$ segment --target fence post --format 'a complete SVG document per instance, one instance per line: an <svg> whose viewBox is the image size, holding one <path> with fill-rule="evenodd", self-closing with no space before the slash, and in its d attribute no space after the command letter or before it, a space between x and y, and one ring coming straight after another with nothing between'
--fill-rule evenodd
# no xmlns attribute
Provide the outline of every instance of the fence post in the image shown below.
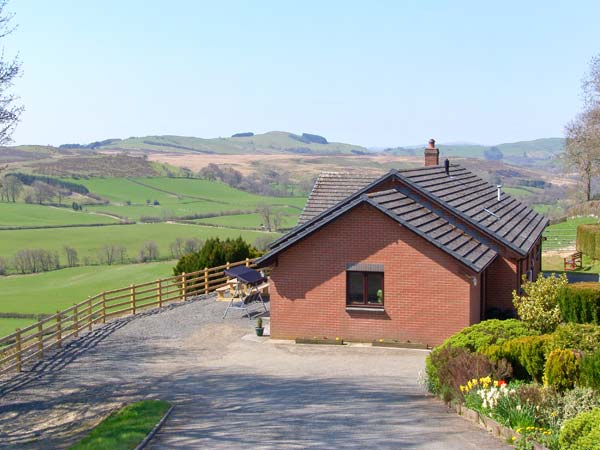
<svg viewBox="0 0 600 450"><path fill-rule="evenodd" d="M184 302L187 298L185 297L187 297L186 278L186 274L184 271L181 276L182 286L182 295Z"/></svg>
<svg viewBox="0 0 600 450"><path fill-rule="evenodd" d="M250 259L248 258L246 258L245 266L248 267L250 267Z"/></svg>
<svg viewBox="0 0 600 450"><path fill-rule="evenodd" d="M157 291L158 303L158 307L161 308L162 306L162 290L161 281L159 278L157 281Z"/></svg>
<svg viewBox="0 0 600 450"><path fill-rule="evenodd" d="M16 368L17 372L21 372L21 329L17 327L16 331L15 342L15 350Z"/></svg>
<svg viewBox="0 0 600 450"><path fill-rule="evenodd" d="M43 351L44 353L43 344L43 325L41 320L39 320L38 323L38 347L39 359L43 359Z"/></svg>
<svg viewBox="0 0 600 450"><path fill-rule="evenodd" d="M135 285L131 284L133 285L130 285L130 298L132 314L134 314L136 313L135 294Z"/></svg>
<svg viewBox="0 0 600 450"><path fill-rule="evenodd" d="M208 275L209 277L208 269L206 266L204 269L204 286L205 294L208 294L209 292L209 282Z"/></svg>
<svg viewBox="0 0 600 450"><path fill-rule="evenodd" d="M90 295L88 298L88 321L89 319L88 326L88 331L92 331L93 320L92 315L92 300Z"/></svg>
<svg viewBox="0 0 600 450"><path fill-rule="evenodd" d="M78 319L78 308L76 304L74 304L73 314L74 334L75 337L78 337L79 322Z"/></svg>
<svg viewBox="0 0 600 450"><path fill-rule="evenodd" d="M226 270L229 270L230 268L230 262L226 262ZM228 275L226 278L227 285L229 283L230 279L230 278Z"/></svg>
<svg viewBox="0 0 600 450"><path fill-rule="evenodd" d="M102 293L102 306L101 304L102 310L102 323L106 323L106 296L104 290Z"/></svg>
<svg viewBox="0 0 600 450"><path fill-rule="evenodd" d="M56 317L57 325L56 323L57 330L57 334L56 338L57 346L59 349L61 347L62 339L62 331L61 316L61 312L57 310L57 319Z"/></svg>

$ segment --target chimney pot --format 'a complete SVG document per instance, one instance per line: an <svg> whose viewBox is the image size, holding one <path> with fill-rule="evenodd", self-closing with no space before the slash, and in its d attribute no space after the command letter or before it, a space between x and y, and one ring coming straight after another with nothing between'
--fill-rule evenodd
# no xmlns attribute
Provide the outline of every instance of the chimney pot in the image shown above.
<svg viewBox="0 0 600 450"><path fill-rule="evenodd" d="M435 139L430 139L428 143L428 147L424 149L425 162L425 166L435 166L439 165L439 149L435 147Z"/></svg>

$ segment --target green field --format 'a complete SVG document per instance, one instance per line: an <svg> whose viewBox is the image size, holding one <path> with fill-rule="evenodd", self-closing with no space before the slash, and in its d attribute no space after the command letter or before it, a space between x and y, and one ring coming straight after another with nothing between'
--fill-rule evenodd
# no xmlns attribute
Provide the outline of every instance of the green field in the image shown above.
<svg viewBox="0 0 600 450"><path fill-rule="evenodd" d="M0 203L0 227L29 226L52 226L74 224L93 224L116 223L115 219L102 215L83 212L76 212L71 209L23 203Z"/></svg>
<svg viewBox="0 0 600 450"><path fill-rule="evenodd" d="M60 309L66 308L102 291L119 288L160 278L172 276L172 271L175 261L166 261L153 263L106 266L92 266L71 268L31 275L17 275L0 278L0 311L34 314L47 313L53 313ZM16 327L24 327L36 321L27 319L6 319L0 318L0 336L12 333Z"/></svg>
<svg viewBox="0 0 600 450"><path fill-rule="evenodd" d="M229 215L225 216L194 220L195 223L200 224L209 224L219 226L235 228L258 228L262 225L263 221L259 213L253 213L251 214ZM297 223L297 218L285 214L282 219L281 227L286 229L294 227Z"/></svg>
<svg viewBox="0 0 600 450"><path fill-rule="evenodd" d="M226 211L254 211L260 205L286 208L281 212L289 218L288 223L296 220L306 201L306 197L274 197L258 195L235 189L223 183L198 179L157 177L132 179L118 178L98 178L86 180L68 180L85 185L90 191L110 201L110 205L100 205L86 206L86 211L91 211L112 214L138 221L144 216L166 218L176 216L180 217L198 214L216 214ZM156 200L159 205L154 205Z"/></svg>
<svg viewBox="0 0 600 450"><path fill-rule="evenodd" d="M0 254L9 259L22 249L42 248L46 250L57 251L63 264L65 263L63 249L65 245L71 246L77 250L80 261L84 262L86 257L96 262L98 252L103 246L112 244L126 246L128 258L136 258L140 249L145 242L154 241L158 247L160 256L165 257L169 256L169 245L177 238L194 238L205 240L210 237L233 238L241 236L248 242L253 243L257 237L265 235L263 232L231 229L197 225L158 223L150 224L120 225L97 227L80 227L33 230L8 230L0 231ZM269 233L273 240L279 235L275 233ZM0 279L0 290L4 281Z"/></svg>

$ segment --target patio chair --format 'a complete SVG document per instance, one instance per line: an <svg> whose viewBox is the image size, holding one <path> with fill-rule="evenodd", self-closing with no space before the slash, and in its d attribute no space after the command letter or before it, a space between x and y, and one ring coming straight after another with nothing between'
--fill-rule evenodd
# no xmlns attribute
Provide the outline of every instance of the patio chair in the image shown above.
<svg viewBox="0 0 600 450"><path fill-rule="evenodd" d="M228 277L235 278L235 287L234 292L222 318L225 319L230 309L240 309L244 311L249 319L251 318L250 313L250 306L255 303L262 306L265 312L268 311L261 293L264 288L268 286L267 278L255 270L244 266L238 266L224 271Z"/></svg>

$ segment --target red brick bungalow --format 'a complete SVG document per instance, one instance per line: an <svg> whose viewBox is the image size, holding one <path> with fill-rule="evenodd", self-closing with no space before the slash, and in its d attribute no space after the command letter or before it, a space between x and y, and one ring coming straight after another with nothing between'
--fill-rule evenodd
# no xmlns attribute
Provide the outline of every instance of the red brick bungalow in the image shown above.
<svg viewBox="0 0 600 450"><path fill-rule="evenodd" d="M271 267L271 337L278 338L338 337L352 341L370 341L382 338L436 345L455 332L484 318L492 311L512 310L512 291L518 288L523 274L535 279L540 269L542 232L547 225L547 219L457 164L439 165L439 152L433 140L425 151L425 168L392 171L376 179L355 173L324 172L318 178L296 228L270 245L269 252L258 261L260 267Z"/></svg>

